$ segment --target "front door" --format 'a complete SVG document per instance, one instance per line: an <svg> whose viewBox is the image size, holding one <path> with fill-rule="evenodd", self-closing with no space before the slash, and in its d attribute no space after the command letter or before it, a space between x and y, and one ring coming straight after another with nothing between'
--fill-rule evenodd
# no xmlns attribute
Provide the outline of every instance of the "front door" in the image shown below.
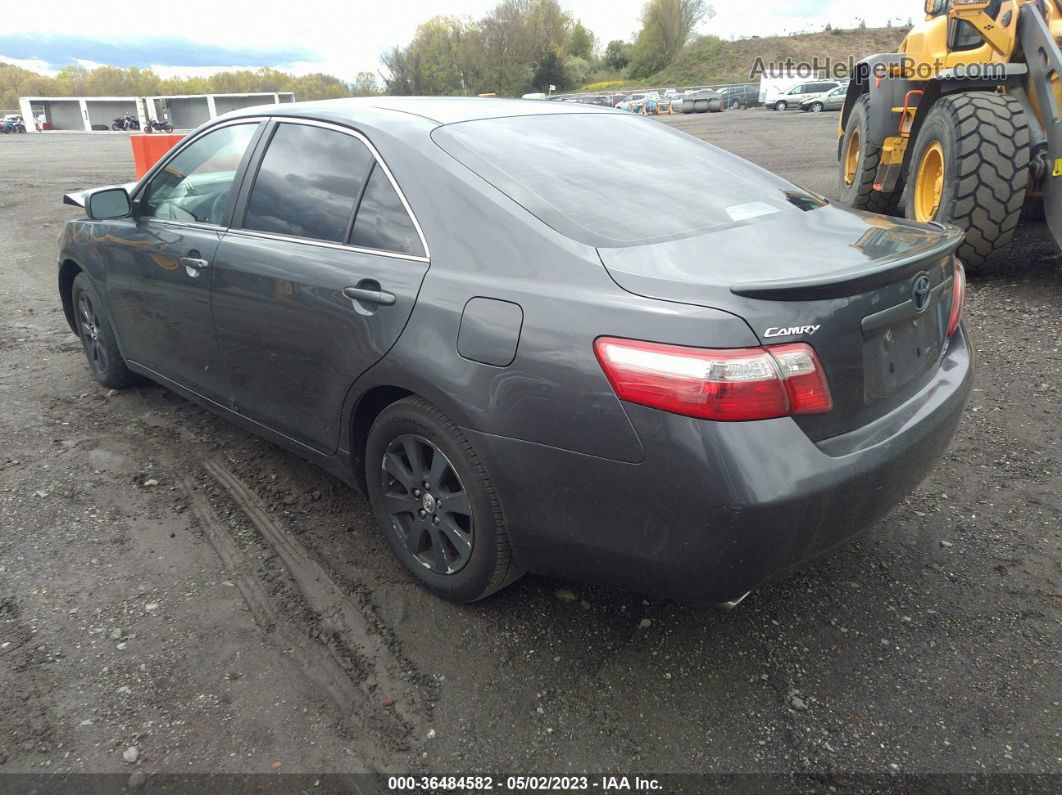
<svg viewBox="0 0 1062 795"><path fill-rule="evenodd" d="M212 324L211 308L211 268L235 198L233 187L260 123L250 122L221 127L204 134L178 152L135 196L133 217L113 222L107 230L111 243L106 270L106 287L115 326L125 358L226 407L231 401Z"/></svg>
<svg viewBox="0 0 1062 795"><path fill-rule="evenodd" d="M215 325L239 413L321 452L333 452L338 446L342 402L354 381L395 343L411 312L428 264L424 242L387 170L361 136L345 128L286 120L278 121L249 191L241 201L232 230L225 234L213 262L213 308Z"/></svg>

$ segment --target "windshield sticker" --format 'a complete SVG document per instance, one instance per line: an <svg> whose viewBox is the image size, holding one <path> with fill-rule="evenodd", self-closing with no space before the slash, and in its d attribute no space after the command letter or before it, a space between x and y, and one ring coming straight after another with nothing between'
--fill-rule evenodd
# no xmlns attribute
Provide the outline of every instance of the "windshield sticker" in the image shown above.
<svg viewBox="0 0 1062 795"><path fill-rule="evenodd" d="M727 213L733 221L739 221L779 212L778 208L772 206L763 202L752 202L748 203L735 205L726 208Z"/></svg>

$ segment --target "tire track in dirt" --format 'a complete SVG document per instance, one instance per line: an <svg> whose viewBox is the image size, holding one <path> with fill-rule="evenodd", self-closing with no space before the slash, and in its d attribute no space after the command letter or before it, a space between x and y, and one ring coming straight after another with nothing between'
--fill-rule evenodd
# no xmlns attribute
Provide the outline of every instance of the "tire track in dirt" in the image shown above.
<svg viewBox="0 0 1062 795"><path fill-rule="evenodd" d="M315 641L305 628L285 616L276 606L265 585L252 571L253 566L236 544L225 522L189 477L179 477L178 482L187 496L191 513L248 607L254 622L294 665L296 669L332 702L342 719L385 735L383 743L370 741L369 732L359 732L362 742L358 750L362 761L371 770L384 771L393 768L396 761L395 749L386 747L386 736L396 733L405 738L418 726L403 716L392 715L389 722L402 724L398 726L380 726L382 704L379 698L373 699L364 680L360 683L354 679L342 652L329 643ZM244 501L261 511L253 494L248 501L246 486L236 481L241 499L239 506L244 510ZM298 559L298 543L288 539L286 556L278 551L286 565L288 557ZM219 474L211 470L211 476L236 479L222 467L215 465ZM265 521L284 536L283 532L266 516ZM319 609L318 600L307 599L315 611ZM256 520L247 514L257 528L262 516ZM295 578L301 592L300 578Z"/></svg>
<svg viewBox="0 0 1062 795"><path fill-rule="evenodd" d="M427 707L415 680L414 666L395 651L376 622L369 619L352 598L311 555L292 534L272 517L259 497L222 463L214 459L205 464L206 471L222 486L259 532L266 543L275 550L310 608L318 617L323 636L329 640L322 645L329 651L333 663L348 671L346 678L356 690L355 710L365 709L373 716L386 702L391 708L387 714L401 723L403 734L422 737L427 727ZM348 670L352 667L362 674L357 682L352 681ZM350 697L344 694L344 706Z"/></svg>

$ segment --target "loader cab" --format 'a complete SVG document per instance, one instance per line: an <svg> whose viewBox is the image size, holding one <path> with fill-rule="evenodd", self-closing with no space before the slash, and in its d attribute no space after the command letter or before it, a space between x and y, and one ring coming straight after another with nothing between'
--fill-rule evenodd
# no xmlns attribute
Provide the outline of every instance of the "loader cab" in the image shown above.
<svg viewBox="0 0 1062 795"><path fill-rule="evenodd" d="M974 26L967 20L949 18L949 13L955 5L955 0L925 0L926 21L915 27L908 35L902 48L916 63L939 64L944 68L953 67L959 64L996 62L1006 60L989 45ZM1002 0L990 0L984 9L984 13L993 19L999 17L1003 4Z"/></svg>
<svg viewBox="0 0 1062 795"><path fill-rule="evenodd" d="M948 49L952 52L962 52L967 53L987 45L981 35L973 25L965 20L948 19ZM992 0L985 9L984 13L994 20L999 16L1003 0ZM950 8L952 4L951 0L946 4Z"/></svg>

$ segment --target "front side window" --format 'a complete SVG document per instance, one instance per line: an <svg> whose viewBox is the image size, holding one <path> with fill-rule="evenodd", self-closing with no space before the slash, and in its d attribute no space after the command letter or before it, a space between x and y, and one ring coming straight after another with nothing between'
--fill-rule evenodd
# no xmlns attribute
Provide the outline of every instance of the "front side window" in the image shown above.
<svg viewBox="0 0 1062 795"><path fill-rule="evenodd" d="M170 160L152 179L143 192L137 216L218 225L223 221L238 168L258 127L257 122L227 126L203 135Z"/></svg>
<svg viewBox="0 0 1062 795"><path fill-rule="evenodd" d="M350 241L351 245L419 256L425 255L420 238L398 195L381 166L375 165L358 209Z"/></svg>
<svg viewBox="0 0 1062 795"><path fill-rule="evenodd" d="M373 158L366 145L353 136L333 130L302 124L280 123L261 162L248 202L244 225L246 229L339 243L344 242L356 199Z"/></svg>

